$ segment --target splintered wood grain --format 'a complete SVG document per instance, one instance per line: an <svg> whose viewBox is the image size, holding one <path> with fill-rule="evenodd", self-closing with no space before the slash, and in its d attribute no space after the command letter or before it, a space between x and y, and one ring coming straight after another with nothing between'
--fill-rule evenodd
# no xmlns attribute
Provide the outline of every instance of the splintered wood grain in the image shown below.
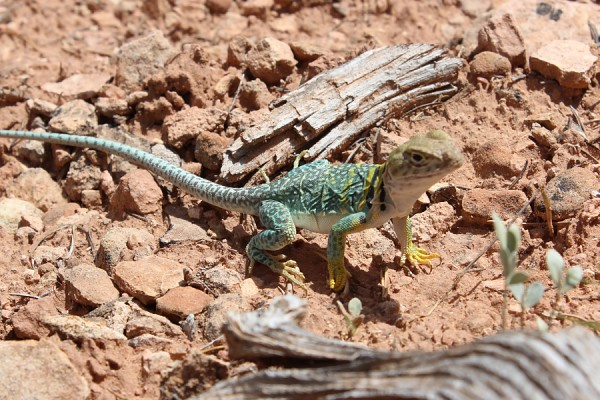
<svg viewBox="0 0 600 400"><path fill-rule="evenodd" d="M512 331L485 338L476 342L436 352L412 352L408 353L376 351L357 345L333 339L321 338L300 328L297 323L304 317L306 302L290 295L274 299L268 310L261 310L230 317L224 329L231 358L280 358L283 365L293 363L293 359L313 360L313 368L295 368L271 369L220 382L211 389L192 399L393 399L557 399L600 399L600 382L597 378L597 372L600 367L600 339L590 331L580 327L569 329L553 334L530 331Z"/></svg>
<svg viewBox="0 0 600 400"><path fill-rule="evenodd" d="M426 44L409 44L392 46L370 50L340 66L317 76L297 89L279 98L271 104L272 110L264 119L241 134L225 152L221 175L228 182L238 182L262 167L267 174L273 173L292 161L300 151L307 149L306 161L329 157L336 152L343 151L366 130L393 116L400 116L416 108L451 96L457 90L450 84L455 80L462 61L457 58L445 56L442 49Z"/></svg>

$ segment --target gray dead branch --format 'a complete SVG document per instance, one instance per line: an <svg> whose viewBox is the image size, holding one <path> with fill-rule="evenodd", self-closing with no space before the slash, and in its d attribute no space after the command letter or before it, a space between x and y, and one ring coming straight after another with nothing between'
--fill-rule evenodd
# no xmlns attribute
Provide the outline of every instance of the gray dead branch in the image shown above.
<svg viewBox="0 0 600 400"><path fill-rule="evenodd" d="M318 75L297 89L271 103L271 112L260 122L242 133L225 152L221 175L228 183L237 182L256 172L262 167L268 175L292 162L296 154L303 150L308 149L305 159L309 161L328 157L345 149L365 131L394 116L401 116L420 106L438 103L455 93L456 89L451 83L455 80L462 62L459 58L444 56L444 50L428 44L409 44L392 46L371 50L334 69Z"/></svg>
<svg viewBox="0 0 600 400"><path fill-rule="evenodd" d="M312 368L270 369L221 382L195 399L406 399L600 399L600 380L597 375L600 368L600 339L586 329L577 327L554 334L523 331L512 331L485 338L469 344L437 352L411 352L407 353L374 351L362 346L336 340L320 338L298 327L297 322L303 317L306 306L304 301L289 295L275 299L269 309L230 317L225 330L231 356L255 358L266 357L300 358L331 361L329 366Z"/></svg>

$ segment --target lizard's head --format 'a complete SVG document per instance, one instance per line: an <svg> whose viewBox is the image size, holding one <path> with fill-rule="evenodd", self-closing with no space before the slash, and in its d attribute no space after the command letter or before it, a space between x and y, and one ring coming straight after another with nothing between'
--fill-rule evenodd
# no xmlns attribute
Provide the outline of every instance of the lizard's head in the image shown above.
<svg viewBox="0 0 600 400"><path fill-rule="evenodd" d="M408 197L414 196L418 197L432 185L451 172L459 168L463 162L463 157L460 151L456 148L448 135L442 131L436 130L423 135L416 135L394 150L390 155L385 165L384 180L386 191L395 200L412 200Z"/></svg>

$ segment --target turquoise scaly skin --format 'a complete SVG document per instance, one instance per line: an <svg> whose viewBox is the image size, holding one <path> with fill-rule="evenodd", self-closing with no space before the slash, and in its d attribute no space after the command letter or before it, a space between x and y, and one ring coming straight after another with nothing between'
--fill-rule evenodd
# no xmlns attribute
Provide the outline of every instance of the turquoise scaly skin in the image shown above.
<svg viewBox="0 0 600 400"><path fill-rule="evenodd" d="M385 164L346 164L332 165L323 159L294 169L279 180L248 188L231 188L208 181L146 152L115 142L92 137L66 134L0 130L0 137L35 140L70 146L95 149L121 157L154 173L201 200L225 209L258 216L266 229L252 237L246 248L252 268L255 262L261 263L300 286L304 287L304 276L293 260L286 260L285 255L273 255L266 252L278 250L295 241L296 226L320 233L329 233L327 252L329 275L328 285L335 291L347 290L349 274L344 266L345 237L349 234L379 226L391 219L407 260L413 264L431 264L430 259L440 257L412 244L409 215L414 203L422 193L444 176L462 165L462 155L454 146L446 133L437 131L415 136L392 152Z"/></svg>

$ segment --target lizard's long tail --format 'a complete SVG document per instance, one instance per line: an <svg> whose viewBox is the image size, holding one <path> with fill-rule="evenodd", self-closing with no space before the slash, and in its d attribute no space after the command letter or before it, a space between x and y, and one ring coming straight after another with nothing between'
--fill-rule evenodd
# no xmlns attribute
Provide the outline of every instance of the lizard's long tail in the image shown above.
<svg viewBox="0 0 600 400"><path fill-rule="evenodd" d="M263 187L245 188L230 188L212 182L197 176L152 154L121 143L93 137L67 134L9 130L0 130L0 137L34 140L82 148L89 148L120 156L127 160L148 170L170 182L201 200L222 208L243 213L255 214L257 207L261 200L263 191L268 189L267 184Z"/></svg>

